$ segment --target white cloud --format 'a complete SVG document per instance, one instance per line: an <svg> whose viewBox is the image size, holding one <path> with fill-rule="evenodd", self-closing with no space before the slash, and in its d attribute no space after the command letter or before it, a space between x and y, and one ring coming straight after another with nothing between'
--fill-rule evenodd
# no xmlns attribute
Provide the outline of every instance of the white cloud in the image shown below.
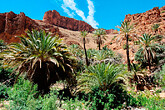
<svg viewBox="0 0 165 110"><path fill-rule="evenodd" d="M70 9L66 9L68 8L64 5L60 6L63 8L64 12L68 14L71 18L73 18L75 14L73 11L72 13L68 10Z"/></svg>
<svg viewBox="0 0 165 110"><path fill-rule="evenodd" d="M90 24L95 28L97 28L97 25L99 25L94 19L94 14L95 12L93 2L91 0L87 0L88 4L89 13L87 14L89 14L87 18L88 23Z"/></svg>
<svg viewBox="0 0 165 110"><path fill-rule="evenodd" d="M94 12L95 14L94 6L93 2L91 0L87 0L89 12L88 11L88 15L89 16L85 17L84 12L76 7L76 2L75 4L74 0L63 0L63 3L61 7L63 8L64 12L66 12L69 16L73 18L75 14L75 13L82 18L85 22L89 23L92 27L97 28L98 24L99 25L94 19ZM72 11L71 13L69 10L69 9Z"/></svg>

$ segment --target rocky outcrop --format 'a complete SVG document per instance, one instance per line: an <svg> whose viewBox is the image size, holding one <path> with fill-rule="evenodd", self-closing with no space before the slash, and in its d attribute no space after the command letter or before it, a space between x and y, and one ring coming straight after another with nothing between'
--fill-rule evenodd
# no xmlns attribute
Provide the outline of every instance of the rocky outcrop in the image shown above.
<svg viewBox="0 0 165 110"><path fill-rule="evenodd" d="M111 34L116 30L112 29L108 29L110 30L106 30L107 35L108 34Z"/></svg>
<svg viewBox="0 0 165 110"><path fill-rule="evenodd" d="M110 30L106 30L106 34L118 34L118 31L113 29L108 29Z"/></svg>
<svg viewBox="0 0 165 110"><path fill-rule="evenodd" d="M141 35L145 33L151 34L155 34L151 27L152 27L153 24L158 24L160 25L158 30L157 34L159 34L163 35L165 32L165 6L159 9L158 7L156 7L150 10L143 13L140 13L131 15L129 14L125 16L125 21L128 20L132 22L130 23L133 23L135 28L134 33L140 35Z"/></svg>
<svg viewBox="0 0 165 110"><path fill-rule="evenodd" d="M37 23L38 23L39 26L37 26L41 29L47 31L45 32L50 32L51 34L51 36L55 36L56 35L60 37L61 37L65 36L60 32L59 28L55 26L48 23L45 23L41 20L33 20Z"/></svg>
<svg viewBox="0 0 165 110"><path fill-rule="evenodd" d="M21 12L21 13L17 15L18 14L16 14L11 11L12 12L6 13L4 13L0 14L0 39L2 39L7 42L9 43L12 42L18 42L19 40L19 39L14 37L17 35L25 34L25 30L29 30L27 29L31 30L32 28L37 29L38 29L38 24L34 21L31 19L25 16L25 14Z"/></svg>
<svg viewBox="0 0 165 110"><path fill-rule="evenodd" d="M75 31L81 31L85 30L91 32L95 29L93 28L92 27L92 26L83 21L77 20L75 19L62 16L56 11L55 10L51 11L52 10L45 12L43 19L43 20L45 23L49 23L63 28Z"/></svg>
<svg viewBox="0 0 165 110"><path fill-rule="evenodd" d="M46 26L41 26L35 21L28 17L22 12L20 14L16 14L11 11L12 12L6 13L0 13L0 39L1 39L8 43L15 42L19 42L19 38L14 37L17 36L18 36L22 34L25 34L25 31L28 30L37 29L35 30L44 29L44 31L47 27L47 31L49 31L55 34L60 32L59 31L58 28L54 28L53 26L44 25Z"/></svg>

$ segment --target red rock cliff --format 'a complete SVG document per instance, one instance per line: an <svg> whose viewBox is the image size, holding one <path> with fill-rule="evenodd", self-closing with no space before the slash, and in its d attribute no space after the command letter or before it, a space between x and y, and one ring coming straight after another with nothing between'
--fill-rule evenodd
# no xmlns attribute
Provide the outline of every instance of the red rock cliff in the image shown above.
<svg viewBox="0 0 165 110"><path fill-rule="evenodd" d="M28 17L25 16L25 14L21 12L21 13L17 15L18 14L16 14L11 11L12 12L6 13L0 13L0 39L2 39L6 42L8 43L13 42L17 42L20 40L14 36L18 35L25 34L25 30L29 29L30 31L32 28L36 29L38 28L38 24L34 21Z"/></svg>
<svg viewBox="0 0 165 110"><path fill-rule="evenodd" d="M52 10L45 12L43 19L43 20L45 23L49 23L60 27L75 31L81 31L85 30L91 32L95 29L93 28L92 27L92 26L83 21L77 20L75 19L62 16L56 11L55 10L51 11Z"/></svg>
<svg viewBox="0 0 165 110"><path fill-rule="evenodd" d="M39 24L34 20L26 16L25 15L25 14L21 12L20 14L16 14L11 11L12 12L6 13L0 13L0 39L1 39L8 43L14 42L18 42L19 40L19 38L14 37L16 36L20 36L21 34L25 34L25 31L28 30L36 29L37 30L42 29L52 32L54 36L55 35L57 34L61 35L61 33L60 33L58 28L51 25L46 25L48 24L41 25Z"/></svg>
<svg viewBox="0 0 165 110"><path fill-rule="evenodd" d="M165 6L159 9L158 7L156 7L150 10L143 13L135 14L131 15L129 14L125 16L125 20L131 20L131 23L133 23L135 28L135 33L139 35L141 35L145 33L152 34L154 34L154 32L151 27L152 27L153 24L158 24L160 25L158 30L158 34L162 34L161 35L165 34Z"/></svg>

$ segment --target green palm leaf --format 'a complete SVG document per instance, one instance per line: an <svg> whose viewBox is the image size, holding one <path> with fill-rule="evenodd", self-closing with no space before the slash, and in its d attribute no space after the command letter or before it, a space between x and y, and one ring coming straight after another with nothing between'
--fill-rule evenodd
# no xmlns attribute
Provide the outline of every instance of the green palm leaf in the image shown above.
<svg viewBox="0 0 165 110"><path fill-rule="evenodd" d="M69 84L73 83L74 78L72 73L75 62L75 60L71 55L64 44L61 43L62 40L57 36L51 37L49 34L42 30L40 31L32 30L32 32L28 31L27 32L27 37L25 36L17 36L21 39L21 43L13 43L7 46L7 49L2 52L1 55L3 58L4 64L6 64L12 67L15 67L17 72L19 72L18 76L24 74L27 78L35 83L37 83L40 90L44 90L44 92L46 92L51 84L51 82L53 82L57 81L61 79L66 79L69 83Z"/></svg>

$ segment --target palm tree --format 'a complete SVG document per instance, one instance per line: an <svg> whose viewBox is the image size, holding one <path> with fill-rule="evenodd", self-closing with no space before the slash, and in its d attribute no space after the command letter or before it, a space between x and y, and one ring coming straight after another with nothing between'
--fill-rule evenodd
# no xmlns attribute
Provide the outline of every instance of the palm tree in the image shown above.
<svg viewBox="0 0 165 110"><path fill-rule="evenodd" d="M95 88L99 88L99 89L104 91L111 88L112 85L117 82L122 80L124 82L127 80L126 75L126 71L123 71L123 67L119 65L113 65L109 63L108 64L103 63L99 64L93 66L89 66L86 70L86 72L76 78L78 78L78 84L80 88L79 89L80 91L91 92L91 90Z"/></svg>
<svg viewBox="0 0 165 110"><path fill-rule="evenodd" d="M7 46L7 49L2 53L4 62L5 63L11 67L16 68L16 71L18 71L18 74L16 79L17 81L18 76L23 75L23 74L31 81L32 81L38 85L38 89L42 91L41 92L45 93L49 91L49 86L59 80L67 80L68 84L72 84L74 83L73 68L75 60L71 56L66 47L60 42L63 41L56 36L52 37L47 33L46 32L41 30L41 31L32 30L32 32L28 31L27 33L27 37L23 35L24 36L17 36L21 39L21 43L13 43Z"/></svg>
<svg viewBox="0 0 165 110"><path fill-rule="evenodd" d="M154 24L153 26L152 24L152 29L155 33L156 34L160 25L158 24Z"/></svg>
<svg viewBox="0 0 165 110"><path fill-rule="evenodd" d="M81 35L83 38L84 51L85 53L86 65L89 66L89 61L88 60L87 53L85 45L85 38L88 34L88 32L86 31L81 31Z"/></svg>
<svg viewBox="0 0 165 110"><path fill-rule="evenodd" d="M101 42L102 44L101 36L106 34L106 31L102 29L98 29L93 32L94 34L94 35L98 37L97 41L99 49L100 51L101 49Z"/></svg>
<svg viewBox="0 0 165 110"><path fill-rule="evenodd" d="M152 61L156 56L155 48L159 48L159 47L155 45L152 41L155 41L156 39L156 37L152 37L151 34L143 34L143 36L141 37L139 37L140 43L140 49L138 49L142 52L140 53L143 54L144 58L144 60L147 60L149 68L149 72L151 72L151 63Z"/></svg>
<svg viewBox="0 0 165 110"><path fill-rule="evenodd" d="M131 71L131 65L129 57L129 43L128 45L129 34L132 30L133 29L133 25L131 25L129 21L123 21L125 22L121 22L121 27L118 27L123 34L124 32L124 35L126 39L126 51L127 59L128 71Z"/></svg>

